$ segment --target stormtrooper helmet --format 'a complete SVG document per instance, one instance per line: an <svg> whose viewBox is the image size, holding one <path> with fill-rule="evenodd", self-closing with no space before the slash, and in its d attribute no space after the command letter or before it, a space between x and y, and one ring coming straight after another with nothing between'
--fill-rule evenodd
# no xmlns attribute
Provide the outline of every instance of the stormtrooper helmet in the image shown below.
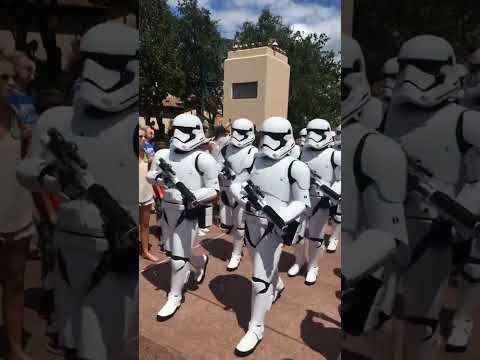
<svg viewBox="0 0 480 360"><path fill-rule="evenodd" d="M397 80L397 84L392 94L395 101L401 103L409 103L424 108L430 108L438 105L445 101L453 101L460 87L460 83L456 68L456 59L454 51L452 47L445 39L430 35L419 35L407 41L402 45L398 57L399 69L400 71Z"/></svg>
<svg viewBox="0 0 480 360"><path fill-rule="evenodd" d="M386 99L390 99L392 95L392 92L396 82L396 78L398 74L399 70L399 66L398 61L396 57L387 60L384 64L382 68L382 72L384 76L384 96Z"/></svg>
<svg viewBox="0 0 480 360"><path fill-rule="evenodd" d="M74 100L76 104L83 103L87 106L102 112L110 113L122 111L138 102L139 92L139 32L135 29L119 23L107 22L95 26L85 33L81 40L80 50L83 60L83 70L77 84Z"/></svg>
<svg viewBox="0 0 480 360"><path fill-rule="evenodd" d="M347 123L358 119L363 109L370 98L370 88L366 74L366 67L363 53L357 41L346 35L342 35L342 48L341 52L342 56L341 83L341 104L342 122Z"/></svg>
<svg viewBox="0 0 480 360"><path fill-rule="evenodd" d="M234 121L231 128L231 134L230 143L236 147L241 148L245 147L253 143L255 139L255 134L254 127L253 123L249 120L245 118L239 118Z"/></svg>
<svg viewBox="0 0 480 360"><path fill-rule="evenodd" d="M261 136L262 136L259 148L261 153L270 158L276 160L280 159L289 154L289 153L295 145L292 127L290 123L287 119L280 117L270 117L264 121L261 131Z"/></svg>
<svg viewBox="0 0 480 360"><path fill-rule="evenodd" d="M195 115L188 113L184 113L175 117L172 124L173 129L173 133L170 145L176 149L187 152L194 149L205 142L206 140L201 120Z"/></svg>
<svg viewBox="0 0 480 360"><path fill-rule="evenodd" d="M307 125L307 134L306 145L318 150L322 150L327 147L333 144L333 133L330 125L328 121L323 119L312 119Z"/></svg>
<svg viewBox="0 0 480 360"><path fill-rule="evenodd" d="M303 146L305 145L305 143L307 136L307 130L306 128L302 128L299 133L298 145Z"/></svg>

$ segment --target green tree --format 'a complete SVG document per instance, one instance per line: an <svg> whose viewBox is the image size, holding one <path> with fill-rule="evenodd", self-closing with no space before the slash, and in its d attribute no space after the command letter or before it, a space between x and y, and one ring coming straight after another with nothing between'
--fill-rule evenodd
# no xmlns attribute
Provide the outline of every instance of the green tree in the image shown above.
<svg viewBox="0 0 480 360"><path fill-rule="evenodd" d="M304 35L299 32L292 31L290 27L284 24L282 17L272 14L269 9L264 9L256 23L245 22L236 33L234 39L236 43L268 43L275 39L282 50L286 51L291 69L290 80L288 117L296 131L305 126L308 121L314 118L323 118L330 121L333 126L338 125L340 117L340 64L335 52L326 49L325 45L329 39L325 34L314 34Z"/></svg>
<svg viewBox="0 0 480 360"><path fill-rule="evenodd" d="M209 122L213 123L215 116L221 112L222 106L223 84L223 61L226 56L228 41L222 38L218 30L218 23L211 18L210 11L198 5L198 0L181 0L178 4L179 15L177 21L178 26L179 50L185 82L184 100L188 106L194 107L203 118L203 111L207 111L209 115Z"/></svg>
<svg viewBox="0 0 480 360"><path fill-rule="evenodd" d="M168 94L177 95L184 94L185 78L180 61L179 40L176 34L176 25L175 18L172 14L167 4L166 0L142 0L140 3L140 31L141 35L140 56L141 60L140 65L140 97L141 107L145 112L149 113L162 110L162 101Z"/></svg>

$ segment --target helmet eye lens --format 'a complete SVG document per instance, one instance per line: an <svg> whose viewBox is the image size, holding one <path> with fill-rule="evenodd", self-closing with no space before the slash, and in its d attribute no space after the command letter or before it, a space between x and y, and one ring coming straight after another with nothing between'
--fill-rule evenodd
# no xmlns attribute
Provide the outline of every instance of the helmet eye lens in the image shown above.
<svg viewBox="0 0 480 360"><path fill-rule="evenodd" d="M194 130L198 129L198 125L197 127L189 127L177 126L173 126L174 130L178 130L183 133L186 134L192 134Z"/></svg>
<svg viewBox="0 0 480 360"><path fill-rule="evenodd" d="M421 59L399 59L398 62L400 71L403 71L407 65L413 66L417 68L426 73L433 75L440 74L441 67L450 63L447 61L427 60Z"/></svg>
<svg viewBox="0 0 480 360"><path fill-rule="evenodd" d="M280 141L289 133L280 133L266 132L262 132L263 136L268 136L272 139L276 141Z"/></svg>
<svg viewBox="0 0 480 360"><path fill-rule="evenodd" d="M243 136L246 136L250 130L244 130L240 129L232 128L233 131L238 133L239 134Z"/></svg>
<svg viewBox="0 0 480 360"><path fill-rule="evenodd" d="M88 59L93 61L101 65L101 66L110 70L119 71L125 69L128 63L136 59L136 56L123 55L111 55L98 53L84 52L82 54L84 59Z"/></svg>
<svg viewBox="0 0 480 360"><path fill-rule="evenodd" d="M327 131L328 133L328 130L326 129L308 129L307 132L310 133L312 132L320 136L324 136Z"/></svg>

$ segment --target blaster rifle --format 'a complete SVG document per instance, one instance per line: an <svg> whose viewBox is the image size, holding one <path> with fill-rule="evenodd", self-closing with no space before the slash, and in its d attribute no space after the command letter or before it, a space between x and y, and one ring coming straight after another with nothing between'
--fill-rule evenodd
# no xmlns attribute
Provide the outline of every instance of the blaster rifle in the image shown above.
<svg viewBox="0 0 480 360"><path fill-rule="evenodd" d="M252 181L248 180L246 185L244 189L247 195L247 199L251 204L257 211L262 211L268 218L271 221L279 228L283 230L285 229L286 225L283 219L277 214L273 208L268 205L265 205L262 200L265 196L258 186L254 185Z"/></svg>
<svg viewBox="0 0 480 360"><path fill-rule="evenodd" d="M192 208L197 207L198 203L194 194L186 187L184 183L177 180L176 178L176 174L172 168L170 164L169 164L161 157L158 164L162 172L158 176L162 178L165 184L169 188L176 188L181 193L185 206Z"/></svg>
<svg viewBox="0 0 480 360"><path fill-rule="evenodd" d="M226 179L230 181L235 179L235 174L228 160L225 159L224 161L224 165L221 171L221 173Z"/></svg>
<svg viewBox="0 0 480 360"><path fill-rule="evenodd" d="M102 185L95 183L86 187L82 185L79 181L75 181L75 185L81 187L80 191L88 201L94 204L98 209L105 223L104 228L107 239L109 243L110 266L113 271L120 273L132 273L138 270L137 258L138 254L138 228L136 223L131 216L110 194ZM58 176L61 184L69 184L67 182L82 176L72 163L75 163L81 170L86 170L88 165L86 161L78 154L78 148L76 144L66 140L56 128L51 128L47 130L49 140L45 147L56 157L58 163L50 168ZM49 170L47 170L43 175L47 174ZM62 179L63 175L67 177Z"/></svg>
<svg viewBox="0 0 480 360"><path fill-rule="evenodd" d="M449 195L435 188L428 179L434 176L430 171L422 166L409 160L408 181L408 186L419 194L430 204L436 209L441 217L451 223L456 227L459 227L468 233L473 237L480 237L480 218L462 205L456 200Z"/></svg>

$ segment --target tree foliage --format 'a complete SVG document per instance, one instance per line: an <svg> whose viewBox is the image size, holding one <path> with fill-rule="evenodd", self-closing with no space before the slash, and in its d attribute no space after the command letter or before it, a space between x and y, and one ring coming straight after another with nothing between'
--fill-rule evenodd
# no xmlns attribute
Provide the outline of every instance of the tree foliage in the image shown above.
<svg viewBox="0 0 480 360"><path fill-rule="evenodd" d="M140 65L140 81L141 107L148 112L150 108L161 108L163 99L169 94L183 94L185 89L185 75L180 61L181 57L178 47L178 38L176 32L176 21L171 13L166 0L143 0L140 4L140 31L141 35L140 56L141 60Z"/></svg>
<svg viewBox="0 0 480 360"><path fill-rule="evenodd" d="M415 35L428 34L439 36L448 40L454 48L458 58L462 63L471 51L480 47L480 29L478 22L480 11L480 2L476 0L411 0L393 1L371 0L371 1L355 1L353 35L360 43L367 59L369 80L376 81L382 78L380 70L384 62L389 58L397 55L401 44Z"/></svg>
<svg viewBox="0 0 480 360"><path fill-rule="evenodd" d="M314 118L324 118L336 126L339 121L340 88L339 84L340 72L340 64L333 51L327 50L325 46L329 38L324 34L313 34L305 35L299 32L295 32L288 26L284 24L282 18L273 14L266 8L260 15L257 23L245 22L235 34L235 41L241 43L268 43L275 38L280 48L286 51L291 69L290 80L288 118L296 131L305 126L308 121Z"/></svg>
<svg viewBox="0 0 480 360"><path fill-rule="evenodd" d="M178 27L179 49L181 64L185 77L185 99L189 105L198 110L198 114L203 114L203 110L210 114L210 122L212 122L222 106L223 84L223 61L226 56L226 48L228 41L222 38L219 31L217 22L212 19L209 9L200 7L197 0L181 0L178 4L179 15L177 21Z"/></svg>

